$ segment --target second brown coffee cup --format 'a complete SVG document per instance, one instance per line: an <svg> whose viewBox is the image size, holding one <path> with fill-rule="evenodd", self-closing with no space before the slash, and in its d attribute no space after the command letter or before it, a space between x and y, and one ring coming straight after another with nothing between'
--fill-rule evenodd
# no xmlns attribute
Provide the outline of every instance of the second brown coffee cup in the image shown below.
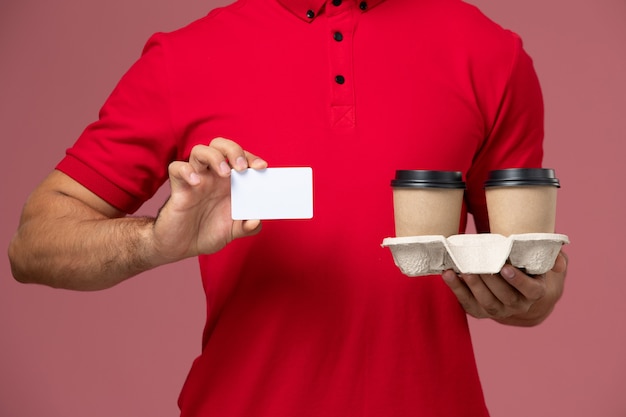
<svg viewBox="0 0 626 417"><path fill-rule="evenodd" d="M491 233L495 233L505 235L531 233L555 233L557 190L560 186L559 180L555 176L554 170L542 168L520 169L517 168L491 171L485 185L486 200Z"/></svg>
<svg viewBox="0 0 626 417"><path fill-rule="evenodd" d="M396 236L442 235L447 237L458 233L459 229L465 184L462 178L462 173L457 171L407 170L397 170L395 178L390 182L393 190L394 215Z"/></svg>

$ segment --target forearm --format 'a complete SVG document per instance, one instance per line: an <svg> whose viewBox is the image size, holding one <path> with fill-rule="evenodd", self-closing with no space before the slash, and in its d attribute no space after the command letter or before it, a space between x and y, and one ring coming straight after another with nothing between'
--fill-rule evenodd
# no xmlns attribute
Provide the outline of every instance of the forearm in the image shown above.
<svg viewBox="0 0 626 417"><path fill-rule="evenodd" d="M159 263L151 247L151 231L155 220L150 218L128 217L110 218L61 193L48 193L44 195L35 195L24 211L19 228L9 247L9 256L14 277L21 282L38 283L54 287L81 290L96 290L111 287L130 277L159 265Z"/></svg>
<svg viewBox="0 0 626 417"><path fill-rule="evenodd" d="M45 232L35 237L27 225L21 229L11 243L9 251L13 275L19 282L44 284L53 287L79 290L97 290L111 287L131 277L156 266L150 262L145 238L154 220L147 218L121 218L84 221L77 223L58 221L51 227L44 228Z"/></svg>

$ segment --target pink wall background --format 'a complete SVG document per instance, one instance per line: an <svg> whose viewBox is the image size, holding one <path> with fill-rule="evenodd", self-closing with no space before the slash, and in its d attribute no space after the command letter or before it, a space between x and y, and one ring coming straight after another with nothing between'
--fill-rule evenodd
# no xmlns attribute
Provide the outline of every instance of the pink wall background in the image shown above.
<svg viewBox="0 0 626 417"><path fill-rule="evenodd" d="M569 235L573 243L567 247L571 262L565 296L550 319L539 327L529 329L509 328L487 321L471 320L477 356L489 406L494 417L595 416L626 417L626 305L626 278L619 263L623 258L625 185L620 174L626 149L626 3L622 0L531 0L513 2L476 0L472 1L495 20L521 34L533 58L544 89L547 115L546 166L555 167L563 185L559 197L558 231ZM6 256L0 257L0 416L92 417L129 416L169 417L177 415L176 397L192 360L199 352L204 313L202 290L194 260L152 271L105 292L75 293L13 282ZM208 12L218 1L113 0L1 1L0 9L0 136L4 150L0 170L0 243L3 254L16 227L21 206L30 191L47 174L86 125L96 117L98 109L123 72L137 57L151 32L172 30ZM163 193L141 210L152 214L165 198Z"/></svg>

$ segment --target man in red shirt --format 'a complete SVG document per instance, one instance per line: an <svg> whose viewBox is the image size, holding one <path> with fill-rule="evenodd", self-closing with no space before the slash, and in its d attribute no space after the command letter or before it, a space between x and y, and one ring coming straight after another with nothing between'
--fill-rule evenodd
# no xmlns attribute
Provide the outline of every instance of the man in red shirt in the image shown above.
<svg viewBox="0 0 626 417"><path fill-rule="evenodd" d="M565 255L559 256L552 271L534 279L507 265L499 275L457 275L449 270L440 275L410 279L401 274L380 242L393 234L393 210L389 182L396 169L462 170L467 186L462 226L471 211L479 231L488 231L483 182L492 169L542 166L543 108L539 82L519 38L485 18L476 8L455 0L240 0L174 32L152 36L141 57L123 77L101 110L100 119L88 127L52 173L34 192L25 207L19 230L9 249L14 275L18 280L81 290L106 289L145 270L198 255L208 307L202 354L195 360L179 399L182 416L487 416L465 315L492 318L506 324L534 325L546 318L561 295L566 268ZM264 169L267 165L265 158L274 166L311 166L314 174L314 219L299 221L267 221L233 221L230 216L229 170ZM171 196L155 218L128 217L169 178Z"/></svg>

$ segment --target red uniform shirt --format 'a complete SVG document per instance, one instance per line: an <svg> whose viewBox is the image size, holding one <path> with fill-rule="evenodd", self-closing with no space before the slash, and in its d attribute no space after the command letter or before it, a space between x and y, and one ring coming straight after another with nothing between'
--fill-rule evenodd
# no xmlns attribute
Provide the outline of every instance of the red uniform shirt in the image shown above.
<svg viewBox="0 0 626 417"><path fill-rule="evenodd" d="M380 246L383 238L394 235L390 180L397 169L461 170L467 182L466 205L483 231L487 227L482 183L490 169L541 166L543 127L542 99L535 73L518 37L485 18L477 9L457 0L329 0L241 0L170 34L157 34L149 41L140 60L124 76L104 106L98 121L89 126L57 167L117 207L132 213L165 182L169 161L187 158L193 146L220 136L232 139L275 166L312 166L314 178L314 219L299 221L266 221L260 235L235 241L217 254L201 257L200 264L207 302L207 318L202 353L194 363L179 400L183 416L326 416L487 416L464 312L440 276L408 278L398 271L388 250Z"/></svg>

